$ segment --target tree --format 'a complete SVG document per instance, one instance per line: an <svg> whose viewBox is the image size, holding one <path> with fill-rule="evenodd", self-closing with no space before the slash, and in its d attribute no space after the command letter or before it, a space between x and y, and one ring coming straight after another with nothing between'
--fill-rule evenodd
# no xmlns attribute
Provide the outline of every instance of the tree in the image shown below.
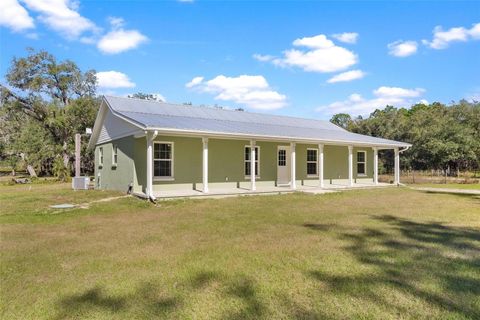
<svg viewBox="0 0 480 320"><path fill-rule="evenodd" d="M335 114L330 120L330 122L340 127L348 130L349 129L352 127L353 121L350 115L345 113L338 113L340 114Z"/></svg>
<svg viewBox="0 0 480 320"><path fill-rule="evenodd" d="M140 92L128 95L129 98L135 98L139 99L156 101L163 102L165 101L164 97L158 94L148 94Z"/></svg>
<svg viewBox="0 0 480 320"><path fill-rule="evenodd" d="M9 70L6 76L8 87L0 84L2 113L10 119L5 124L18 133L12 136L10 145L14 148L22 148L30 154L27 159L32 161L32 156L38 155L41 159L42 164L35 164L40 167L53 161L50 156L59 154L65 167L69 169L69 164L73 154L73 137L76 132L85 132L85 127L92 127L99 102L95 97L96 81L95 70L82 72L74 62L68 60L60 62L52 55L45 51L36 52L32 49L28 49L27 57L13 59ZM28 143L23 143L24 139L42 139L44 145L36 152L29 150Z"/></svg>

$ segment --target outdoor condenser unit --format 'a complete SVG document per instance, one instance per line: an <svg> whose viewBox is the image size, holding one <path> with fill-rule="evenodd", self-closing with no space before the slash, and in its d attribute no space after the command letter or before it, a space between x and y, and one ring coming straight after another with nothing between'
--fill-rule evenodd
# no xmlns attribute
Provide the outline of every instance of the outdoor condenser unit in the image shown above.
<svg viewBox="0 0 480 320"><path fill-rule="evenodd" d="M87 190L89 186L89 177L73 177L72 180L72 188L75 190Z"/></svg>

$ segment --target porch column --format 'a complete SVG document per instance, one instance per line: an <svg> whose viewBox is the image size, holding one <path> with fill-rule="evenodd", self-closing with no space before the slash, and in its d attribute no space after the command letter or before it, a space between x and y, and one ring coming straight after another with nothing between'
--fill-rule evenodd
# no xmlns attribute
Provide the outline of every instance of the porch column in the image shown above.
<svg viewBox="0 0 480 320"><path fill-rule="evenodd" d="M291 144L291 189L295 190L296 188L296 144L297 143L293 142Z"/></svg>
<svg viewBox="0 0 480 320"><path fill-rule="evenodd" d="M374 176L373 174L374 184L377 185L378 185L378 149L377 147L373 147L374 155L374 164L373 162Z"/></svg>
<svg viewBox="0 0 480 320"><path fill-rule="evenodd" d="M348 186L352 187L353 185L353 146L348 146L348 153L349 151L348 158Z"/></svg>
<svg viewBox="0 0 480 320"><path fill-rule="evenodd" d="M394 161L394 184L399 185L400 183L400 161L399 148L395 148L394 150L395 154Z"/></svg>
<svg viewBox="0 0 480 320"><path fill-rule="evenodd" d="M323 144L319 144L318 146L319 152L319 160L318 158L319 164L319 187L322 188L324 187L324 146Z"/></svg>
<svg viewBox="0 0 480 320"><path fill-rule="evenodd" d="M203 165L202 176L203 190L204 194L209 192L208 183L208 138L202 138L203 148Z"/></svg>
<svg viewBox="0 0 480 320"><path fill-rule="evenodd" d="M146 132L147 148L147 159L146 176L147 174L146 181L146 195L149 199L153 197L153 141L156 135L156 133L148 131Z"/></svg>
<svg viewBox="0 0 480 320"><path fill-rule="evenodd" d="M250 171L251 187L251 191L256 191L255 171L255 161L256 157L255 146L255 142L256 141L252 140L250 142Z"/></svg>

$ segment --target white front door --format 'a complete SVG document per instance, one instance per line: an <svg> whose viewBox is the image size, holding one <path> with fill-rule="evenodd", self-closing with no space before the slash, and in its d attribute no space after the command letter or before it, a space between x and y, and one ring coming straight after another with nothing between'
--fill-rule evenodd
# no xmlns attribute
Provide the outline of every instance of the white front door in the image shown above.
<svg viewBox="0 0 480 320"><path fill-rule="evenodd" d="M290 147L288 146L278 146L277 153L277 184L280 185L288 185L290 182Z"/></svg>

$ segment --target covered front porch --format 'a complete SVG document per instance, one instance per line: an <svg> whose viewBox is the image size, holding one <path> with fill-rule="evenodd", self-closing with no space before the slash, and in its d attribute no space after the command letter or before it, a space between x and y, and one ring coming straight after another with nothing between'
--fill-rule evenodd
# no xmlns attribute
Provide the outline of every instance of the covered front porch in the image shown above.
<svg viewBox="0 0 480 320"><path fill-rule="evenodd" d="M347 190L371 188L379 188L396 186L393 184L380 182L376 184L372 181L356 181L350 186L347 181L326 181L323 187L307 184L299 184L294 190L288 186L279 186L264 184L257 184L256 190L252 191L250 187L238 187L227 184L216 184L210 185L208 193L203 192L201 184L198 189L168 188L154 193L155 198L161 200L166 200L180 198L220 198L234 196L265 195L286 194L296 192L302 192L312 194L323 194Z"/></svg>
<svg viewBox="0 0 480 320"><path fill-rule="evenodd" d="M160 136L158 131L148 131L140 142L139 152L142 148L146 159L145 182L142 194L152 199L159 198L192 197L287 193L296 191L312 193L322 193L355 188L385 187L391 185L378 182L378 151L384 149L393 149L395 153L395 164L394 185L399 185L400 165L399 157L402 150L398 147L361 144L336 144L329 142L315 143L311 141L277 141L257 139L228 139L220 137L198 136ZM135 174L142 174L141 170Z"/></svg>

